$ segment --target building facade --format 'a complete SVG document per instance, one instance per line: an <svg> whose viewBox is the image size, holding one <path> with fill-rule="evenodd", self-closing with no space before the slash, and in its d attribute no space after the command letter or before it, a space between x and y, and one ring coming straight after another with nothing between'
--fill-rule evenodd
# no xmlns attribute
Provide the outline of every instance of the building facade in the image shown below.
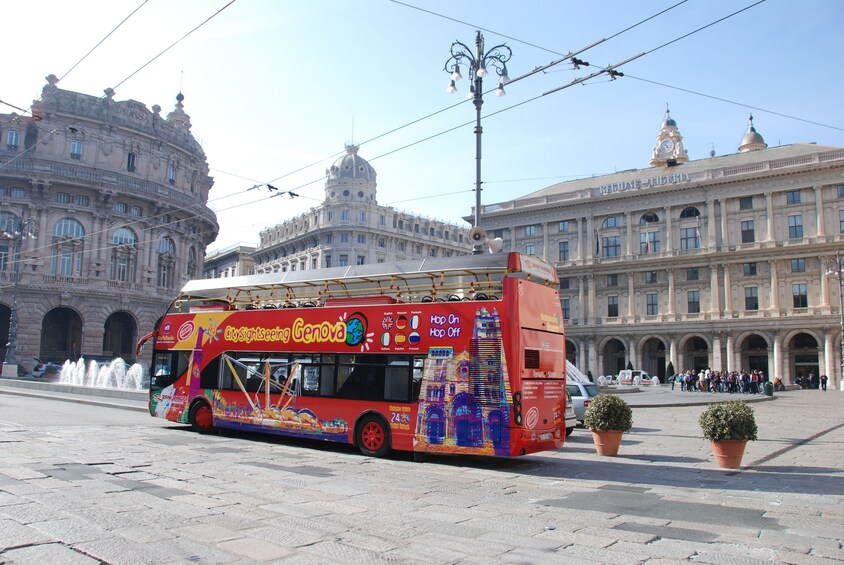
<svg viewBox="0 0 844 565"><path fill-rule="evenodd" d="M238 244L206 254L202 269L202 278L222 278L255 274L255 262L253 256L256 249L254 246Z"/></svg>
<svg viewBox="0 0 844 565"><path fill-rule="evenodd" d="M596 376L616 374L629 364L664 379L670 362L674 370L758 370L791 384L800 376L827 374L833 384L840 383L842 324L836 254L844 250L844 148L802 144L768 148L751 123L736 154L689 160L676 122L666 113L648 168L556 184L514 200L482 206L482 225L491 236L504 238L504 251L515 250L543 258L556 266L561 280L561 301L567 324L567 358L583 371Z"/></svg>
<svg viewBox="0 0 844 565"><path fill-rule="evenodd" d="M296 217L262 231L255 257L257 273L321 268L386 262L428 257L441 257L468 253L471 248L466 229L460 226L400 211L388 206L378 205L376 197L376 173L373 167L358 154L358 145L347 145L345 154L326 170L325 199L322 204Z"/></svg>
<svg viewBox="0 0 844 565"><path fill-rule="evenodd" d="M55 75L50 75L40 97L31 107L31 116L0 113L0 343L13 345L18 364L30 369L34 357L59 363L82 356L117 357L135 361L134 347L140 333L150 331L184 281L200 276L205 247L215 239L219 229L216 218L206 203L213 183L202 147L190 133L191 123L178 94L175 109L164 118L158 105L149 110L140 101L116 101L110 88L102 98L59 89Z"/></svg>

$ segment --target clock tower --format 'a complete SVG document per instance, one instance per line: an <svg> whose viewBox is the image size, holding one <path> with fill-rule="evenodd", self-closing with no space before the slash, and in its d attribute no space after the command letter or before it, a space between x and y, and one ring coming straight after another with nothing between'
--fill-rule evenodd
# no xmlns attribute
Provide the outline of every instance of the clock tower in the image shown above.
<svg viewBox="0 0 844 565"><path fill-rule="evenodd" d="M653 166L674 166L688 161L688 157L682 143L682 136L679 131L676 123L670 116L669 110L667 108L665 115L655 146L653 150L652 157L649 163Z"/></svg>

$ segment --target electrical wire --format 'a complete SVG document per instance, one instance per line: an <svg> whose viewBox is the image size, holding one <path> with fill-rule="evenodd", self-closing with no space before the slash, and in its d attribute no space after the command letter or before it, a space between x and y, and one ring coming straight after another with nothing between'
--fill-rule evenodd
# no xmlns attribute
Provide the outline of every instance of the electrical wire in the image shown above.
<svg viewBox="0 0 844 565"><path fill-rule="evenodd" d="M653 53L655 51L673 43L674 43L680 39L686 38L715 24L725 20L765 1L766 0L759 0L758 2L735 12L716 21L701 27L678 38L674 39L646 52L640 54L630 58L620 63L603 68L589 76L576 79L568 84L523 101L517 104L512 105L497 111L487 114L486 117L488 118L493 116L513 109L543 97L547 95L569 87L573 85L582 83L601 74L613 72L612 71L616 68L628 62L645 54ZM387 152L372 158L370 162L384 157L426 141L430 140L455 130L472 124L475 120L472 120L461 124L440 132ZM463 101L423 117L419 118L408 123L388 131L362 143L367 143L380 138L428 118L465 103L465 101ZM256 201L237 204L229 207L218 210L215 212L222 212L265 201L280 194L278 193L265 198L263 198ZM281 194L290 193L294 190L298 190L302 188L305 188L324 179L321 177L293 188L289 191L280 193ZM306 166L276 178L268 182L273 182L305 169L309 167L322 162L327 159L322 159L311 165ZM181 39L178 41L180 41L189 35L199 27L221 12L223 10L232 4L236 0L232 0L227 5L222 8L216 13L207 19L201 24L192 30ZM180 210L189 213L188 217L186 218L175 220L170 223L177 223L180 221L189 220L191 216L196 217L198 216L186 209L180 207L174 206L173 210ZM235 193L213 200L207 202L210 203L242 193ZM426 197L422 197L410 200L415 200L445 196L445 195L441 195ZM118 84L121 84L139 72L137 71ZM627 28L621 32L629 30L640 24L636 24ZM144 65L144 68L158 57L157 56ZM682 0L684 1L674 5L672 8L684 3L687 0ZM151 218L146 218L140 221L148 222ZM449 193L449 195L459 193L463 191L453 193ZM175 43L167 48L168 51ZM310 198L318 202L321 200ZM759 109L759 111L767 111L763 109ZM400 2L395 2L399 4L404 4ZM664 12L668 10L663 10L660 14ZM647 19L652 19L655 15ZM132 225L132 223L128 223L127 225ZM619 34L615 34L612 38ZM639 79L643 81L647 79ZM469 190L464 191L469 193ZM335 155L342 154L343 153L339 153ZM488 92L492 92L492 88L491 90ZM329 160L332 157L328 157Z"/></svg>

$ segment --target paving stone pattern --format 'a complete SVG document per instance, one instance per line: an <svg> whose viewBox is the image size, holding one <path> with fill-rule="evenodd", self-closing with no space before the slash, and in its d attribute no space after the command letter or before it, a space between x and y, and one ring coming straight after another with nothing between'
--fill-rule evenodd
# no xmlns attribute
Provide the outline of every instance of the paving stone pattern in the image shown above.
<svg viewBox="0 0 844 565"><path fill-rule="evenodd" d="M625 435L618 458L597 457L588 431L578 428L561 450L514 459L431 457L420 463L405 453L382 459L366 458L349 447L239 434L204 436L126 409L126 426L84 425L29 428L0 418L0 564L282 563L473 564L504 563L672 563L685 561L719 564L786 563L810 564L844 562L844 392L791 391L755 404L760 440L748 444L742 470L717 469L708 443L701 438L697 419L710 395L658 389L624 396L634 405L634 429ZM44 404L45 400L0 394L1 404ZM87 404L86 411L110 409Z"/></svg>

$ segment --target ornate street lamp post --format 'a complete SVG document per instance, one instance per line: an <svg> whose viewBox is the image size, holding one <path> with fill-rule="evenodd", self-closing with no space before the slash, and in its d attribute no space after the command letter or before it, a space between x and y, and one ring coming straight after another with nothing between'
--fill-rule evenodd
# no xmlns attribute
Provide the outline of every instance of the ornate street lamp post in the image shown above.
<svg viewBox="0 0 844 565"><path fill-rule="evenodd" d="M841 332L841 358L839 378L839 383L844 376L844 264L840 252L837 252L835 258L828 259L827 264L827 276L833 277L837 279L839 288L839 312Z"/></svg>
<svg viewBox="0 0 844 565"><path fill-rule="evenodd" d="M451 56L446 62L444 70L452 74L447 90L450 94L456 92L455 82L461 79L460 67L463 63L468 67L470 86L467 98L473 101L476 111L476 125L474 131L476 138L476 167L474 227L478 227L480 220L481 194L481 109L483 102L483 79L488 73L487 68L494 68L499 77L499 84L496 93L499 97L505 95L504 86L509 80L506 65L512 54L511 49L503 44L495 46L484 52L484 39L481 33L476 31L476 47L474 52L462 42L456 41L450 47ZM473 255L482 253L482 243L475 241L473 251Z"/></svg>
<svg viewBox="0 0 844 565"><path fill-rule="evenodd" d="M3 376L18 376L18 372L16 352L17 341L18 307L17 303L21 269L20 266L22 241L28 237L35 237L35 218L31 218L21 221L15 215L6 213L4 219L3 231L0 235L9 242L13 242L14 250L11 258L13 275L14 279L8 336L8 340L2 373Z"/></svg>

